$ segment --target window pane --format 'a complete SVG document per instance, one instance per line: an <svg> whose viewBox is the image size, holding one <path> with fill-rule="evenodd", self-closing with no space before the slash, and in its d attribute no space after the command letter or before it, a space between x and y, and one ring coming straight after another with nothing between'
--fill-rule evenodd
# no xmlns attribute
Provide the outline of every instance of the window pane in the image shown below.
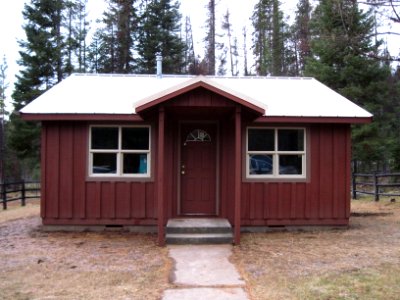
<svg viewBox="0 0 400 300"><path fill-rule="evenodd" d="M122 128L122 149L131 150L149 150L149 128Z"/></svg>
<svg viewBox="0 0 400 300"><path fill-rule="evenodd" d="M94 149L118 149L118 128L94 127L92 127L91 132L92 133L91 138L91 148Z"/></svg>
<svg viewBox="0 0 400 300"><path fill-rule="evenodd" d="M93 164L92 171L94 174L109 173L116 174L116 162L117 154L115 153L93 153Z"/></svg>
<svg viewBox="0 0 400 300"><path fill-rule="evenodd" d="M279 174L296 175L301 175L302 173L302 155L280 155L279 158Z"/></svg>
<svg viewBox="0 0 400 300"><path fill-rule="evenodd" d="M272 129L248 129L248 151L274 151L274 130Z"/></svg>
<svg viewBox="0 0 400 300"><path fill-rule="evenodd" d="M272 165L272 155L249 155L249 174L252 175L265 175L272 174L273 170Z"/></svg>
<svg viewBox="0 0 400 300"><path fill-rule="evenodd" d="M303 151L304 149L304 130L300 129L281 129L279 130L278 131L278 151Z"/></svg>
<svg viewBox="0 0 400 300"><path fill-rule="evenodd" d="M146 174L147 172L147 154L133 153L126 154L125 152L123 162L123 173L128 174Z"/></svg>

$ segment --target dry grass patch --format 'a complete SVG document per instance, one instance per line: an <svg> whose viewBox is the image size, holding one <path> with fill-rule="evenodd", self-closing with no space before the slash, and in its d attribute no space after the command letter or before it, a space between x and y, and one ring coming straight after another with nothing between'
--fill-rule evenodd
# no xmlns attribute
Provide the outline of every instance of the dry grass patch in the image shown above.
<svg viewBox="0 0 400 300"><path fill-rule="evenodd" d="M27 201L26 206L22 207L20 203L20 201L12 202L8 203L8 205L7 210L3 210L1 206L0 209L0 223L18 219L30 217L35 216L39 216L40 212L40 205L39 200L29 200L31 201Z"/></svg>
<svg viewBox="0 0 400 300"><path fill-rule="evenodd" d="M0 254L2 258L2 266L0 272L0 299L159 299L163 290L168 287L168 276L170 264L167 254L167 249L156 246L156 235L151 235L115 232L91 233L62 233L58 232L46 233L40 231L40 220L38 216L25 218L26 208L22 214L24 218L11 221L1 221L0 226Z"/></svg>
<svg viewBox="0 0 400 300"><path fill-rule="evenodd" d="M233 259L237 264L248 285L249 292L254 299L396 299L394 295L399 295L400 265L400 204L383 201L377 203L369 201L353 201L351 224L349 230L340 230L305 232L289 232L258 234L244 234L240 246L235 247ZM385 297L381 298L385 291L389 291Z"/></svg>

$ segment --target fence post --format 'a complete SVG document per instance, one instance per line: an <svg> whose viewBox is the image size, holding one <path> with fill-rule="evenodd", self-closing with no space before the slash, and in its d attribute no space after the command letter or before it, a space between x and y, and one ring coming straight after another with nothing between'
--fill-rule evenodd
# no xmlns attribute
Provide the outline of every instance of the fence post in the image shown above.
<svg viewBox="0 0 400 300"><path fill-rule="evenodd" d="M23 179L21 182L21 206L25 206L26 202L25 204L25 182Z"/></svg>
<svg viewBox="0 0 400 300"><path fill-rule="evenodd" d="M357 195L356 188L357 190L356 177L356 173L353 173L352 176L352 197L353 199L357 199Z"/></svg>
<svg viewBox="0 0 400 300"><path fill-rule="evenodd" d="M6 183L5 183L0 184L2 185L2 191L1 189L2 194L3 206L3 210L6 210L7 208L7 198Z"/></svg>
<svg viewBox="0 0 400 300"><path fill-rule="evenodd" d="M374 172L374 191L375 201L379 201L379 185L377 172Z"/></svg>

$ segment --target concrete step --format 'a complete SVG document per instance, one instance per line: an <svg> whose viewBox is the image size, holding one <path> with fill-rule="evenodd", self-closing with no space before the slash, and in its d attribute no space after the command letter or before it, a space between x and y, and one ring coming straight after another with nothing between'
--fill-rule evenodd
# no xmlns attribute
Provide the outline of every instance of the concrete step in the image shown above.
<svg viewBox="0 0 400 300"><path fill-rule="evenodd" d="M186 244L232 244L233 240L233 236L232 233L166 233L166 243L169 244L181 244L179 245Z"/></svg>
<svg viewBox="0 0 400 300"><path fill-rule="evenodd" d="M178 218L174 219L170 219L167 224L166 229L166 233L231 233L232 229L230 224L227 219L207 218Z"/></svg>

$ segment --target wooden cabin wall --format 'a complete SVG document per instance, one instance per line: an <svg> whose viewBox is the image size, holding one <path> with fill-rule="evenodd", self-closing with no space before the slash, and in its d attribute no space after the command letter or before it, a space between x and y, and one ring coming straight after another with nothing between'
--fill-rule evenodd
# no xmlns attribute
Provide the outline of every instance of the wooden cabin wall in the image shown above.
<svg viewBox="0 0 400 300"><path fill-rule="evenodd" d="M309 136L308 173L306 182L292 182L288 181L272 182L265 181L261 182L254 182L248 181L242 183L241 202L241 211L242 225L246 226L303 225L347 225L350 212L350 145L351 141L349 125L324 124L310 125Z"/></svg>
<svg viewBox="0 0 400 300"><path fill-rule="evenodd" d="M42 188L41 214L44 224L81 225L151 225L156 224L157 214L154 180L142 181L127 179L112 180L100 179L87 179L88 157L88 124L81 122L44 122L42 128ZM156 164L154 155L152 164Z"/></svg>

